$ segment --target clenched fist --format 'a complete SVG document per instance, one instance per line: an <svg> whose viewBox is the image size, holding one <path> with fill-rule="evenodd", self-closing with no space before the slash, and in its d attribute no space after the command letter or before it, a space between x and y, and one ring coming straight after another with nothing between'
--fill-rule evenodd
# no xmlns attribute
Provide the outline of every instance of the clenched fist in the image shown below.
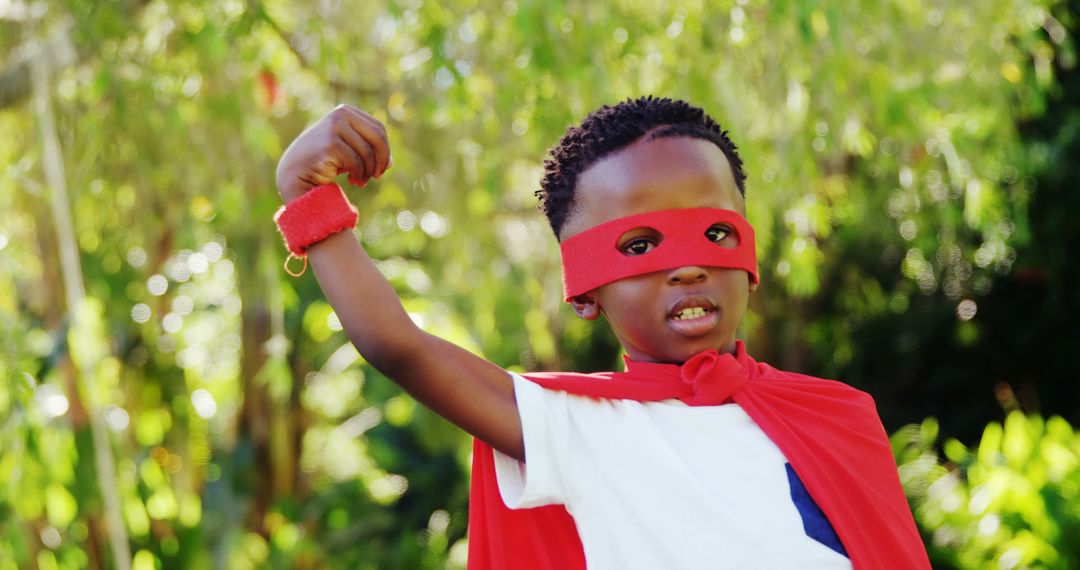
<svg viewBox="0 0 1080 570"><path fill-rule="evenodd" d="M379 178L392 164L385 125L369 114L353 106L343 104L337 106L293 141L280 159L276 174L277 186L283 200L287 203L297 198L313 187L333 182L338 174L348 172L350 182L357 187L363 187L370 178Z"/></svg>

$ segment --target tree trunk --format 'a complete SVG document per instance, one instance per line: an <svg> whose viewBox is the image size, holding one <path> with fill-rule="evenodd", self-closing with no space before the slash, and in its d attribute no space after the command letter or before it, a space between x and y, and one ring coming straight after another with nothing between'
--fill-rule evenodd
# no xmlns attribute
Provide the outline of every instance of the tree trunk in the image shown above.
<svg viewBox="0 0 1080 570"><path fill-rule="evenodd" d="M31 70L34 98L34 108L38 121L42 142L45 173L51 190L50 199L60 254L60 260L68 314L73 314L86 298L78 250L75 241L68 198L64 165L49 96L47 61L43 58L33 58ZM131 552L120 508L114 461L101 412L92 406L85 406L78 396L79 392L87 395L94 384L94 366L88 366L81 370L78 378L82 383L82 389L75 392L72 399L76 404L73 409L86 408L93 442L95 466L99 486L104 502L106 524L116 567L121 570L129 570L131 565Z"/></svg>

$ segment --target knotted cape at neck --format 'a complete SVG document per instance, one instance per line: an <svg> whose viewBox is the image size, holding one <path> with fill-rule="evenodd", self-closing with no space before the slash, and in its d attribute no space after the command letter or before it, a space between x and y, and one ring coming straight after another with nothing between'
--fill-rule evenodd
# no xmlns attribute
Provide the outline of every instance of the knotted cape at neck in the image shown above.
<svg viewBox="0 0 1080 570"><path fill-rule="evenodd" d="M929 569L929 561L901 486L891 448L871 396L842 383L778 370L752 359L739 340L734 355L708 351L696 355L681 365L626 361L626 371L590 374L568 373L535 373L524 377L548 389L597 398L651 401L678 399L691 406L738 403L785 456L835 530L856 569ZM573 519L561 505L511 510L502 502L496 478L492 448L476 439L474 447L469 523L469 570L568 570L585 568L584 554Z"/></svg>

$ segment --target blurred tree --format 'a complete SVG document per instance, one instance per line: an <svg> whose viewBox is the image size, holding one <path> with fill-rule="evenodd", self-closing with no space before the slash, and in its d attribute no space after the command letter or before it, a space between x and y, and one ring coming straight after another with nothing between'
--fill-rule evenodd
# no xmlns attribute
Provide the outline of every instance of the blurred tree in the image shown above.
<svg viewBox="0 0 1080 570"><path fill-rule="evenodd" d="M893 437L902 480L910 498L920 527L927 539L933 568L1041 568L1068 569L1080 566L1080 512L1075 508L1080 500L1080 438L1062 417L1027 416L1017 411L1010 413L1003 423L989 423L977 445L970 448L952 438L943 443L948 467L942 465L936 450L939 424L931 418L898 431Z"/></svg>
<svg viewBox="0 0 1080 570"><path fill-rule="evenodd" d="M1012 180L1011 214L997 223L1010 236L1007 257L1015 259L1011 270L991 263L997 270L957 305L946 289L913 298L907 311L894 317L874 316L862 322L858 352L843 375L845 379L879 386L886 425L896 425L926 416L939 417L942 432L969 442L977 440L986 422L1000 416L1002 408L1062 416L1074 425L1080 422L1080 374L1071 361L1071 353L1080 343L1080 331L1071 320L1080 310L1079 276L1075 252L1080 251L1080 226L1072 222L1072 212L1080 211L1080 196L1073 190L1080 180L1074 156L1080 155L1080 75L1076 67L1079 3L1074 0L1055 18L1045 23L1039 51L1058 44L1059 57L1034 61L1035 73L1052 74L1058 80L1049 90L1043 111L1018 117L1017 128L1022 144L1010 159L1017 165L1001 171L1003 185ZM992 242L986 242L973 253L975 266L988 261Z"/></svg>
<svg viewBox="0 0 1080 570"><path fill-rule="evenodd" d="M1076 395L1063 364L1069 347L1042 355L1043 369L1000 366L1026 357L1016 350L1054 346L1037 328L1020 344L1009 334L1034 314L1060 332L1077 297L1061 261L1068 253L1067 181L1075 100L1057 78L1075 82L1075 9L1052 0L992 1L979 6L912 0L873 4L751 1L655 5L623 0L606 3L379 0L308 3L285 0L208 2L33 0L0 7L0 144L0 340L0 477L12 482L0 492L0 568L111 566L84 411L99 405L116 454L117 488L136 567L441 567L464 562L467 441L359 360L312 278L288 279L280 269L284 251L272 229L274 164L288 140L339 100L358 104L388 122L396 157L391 175L357 193L363 241L422 326L508 367L593 370L617 363L617 344L604 327L576 320L562 307L557 251L532 197L546 148L593 107L647 92L685 98L705 107L730 129L748 164L750 218L758 229L763 282L744 328L756 355L805 372L839 376L876 394L889 427L936 412L948 396L947 433L975 435L997 411L990 388L1005 380L1024 403L1026 377L1050 400ZM88 304L82 321L65 302L38 125L26 98L27 45L64 46L49 39L70 26L73 50L42 51L64 62L50 78ZM67 363L84 350L98 351L91 391L73 390ZM1029 285L1045 309L1024 314L1008 291Z"/></svg>

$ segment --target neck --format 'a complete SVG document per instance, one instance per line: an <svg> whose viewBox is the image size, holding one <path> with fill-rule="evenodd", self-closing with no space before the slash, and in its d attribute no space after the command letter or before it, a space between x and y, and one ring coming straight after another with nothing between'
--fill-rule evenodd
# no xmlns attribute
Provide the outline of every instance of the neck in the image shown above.
<svg viewBox="0 0 1080 570"><path fill-rule="evenodd" d="M741 340L734 339L720 347L710 347L690 352L684 355L668 355L658 356L630 347L624 346L624 361L640 363L682 365L696 355L707 352L714 351L721 355L729 354L738 358L741 354L745 354L745 346Z"/></svg>

